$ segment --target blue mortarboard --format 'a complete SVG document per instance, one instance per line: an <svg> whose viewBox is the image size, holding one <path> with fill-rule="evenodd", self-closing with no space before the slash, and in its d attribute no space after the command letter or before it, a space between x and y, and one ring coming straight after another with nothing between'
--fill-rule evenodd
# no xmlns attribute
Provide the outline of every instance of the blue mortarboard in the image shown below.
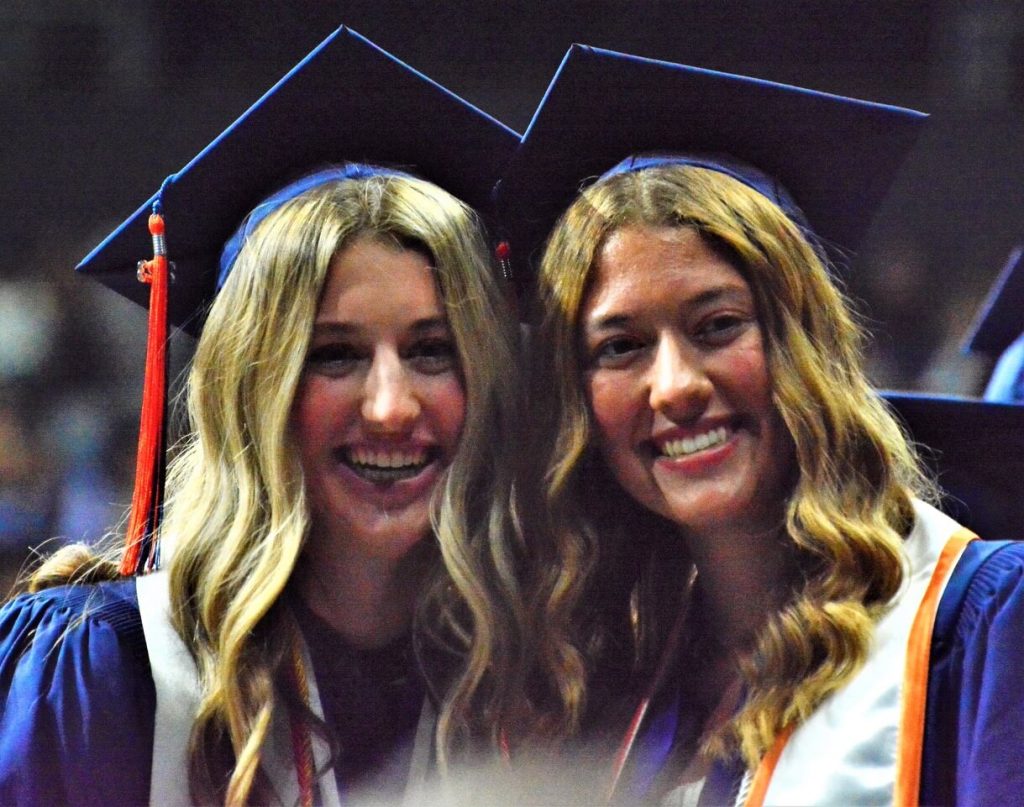
<svg viewBox="0 0 1024 807"><path fill-rule="evenodd" d="M986 539L1024 539L1024 407L963 398L892 392L885 392L884 397L904 422L915 442L927 446L921 453L948 495L943 509Z"/></svg>
<svg viewBox="0 0 1024 807"><path fill-rule="evenodd" d="M849 250L856 247L927 116L911 110L852 99L796 87L578 45L569 48L497 190L498 209L519 271L539 258L540 248L560 214L567 208L586 179L599 176L632 155L688 154L701 164L712 163L777 201L800 223L801 210L823 244Z"/></svg>
<svg viewBox="0 0 1024 807"><path fill-rule="evenodd" d="M169 292L169 322L198 329L197 317L215 293L221 249L247 213L271 193L315 169L346 162L391 166L418 175L439 185L487 216L492 188L520 139L513 131L344 26L335 31L186 166L166 181L161 189L82 261L77 269L143 305L148 298L148 288L136 280L136 263L152 251L147 221L153 201L159 196L167 226L167 252L174 265L174 279Z"/></svg>
<svg viewBox="0 0 1024 807"><path fill-rule="evenodd" d="M997 359L1024 330L1024 246L1018 246L1011 253L1006 263L991 287L965 340L965 347L968 351L981 353Z"/></svg>

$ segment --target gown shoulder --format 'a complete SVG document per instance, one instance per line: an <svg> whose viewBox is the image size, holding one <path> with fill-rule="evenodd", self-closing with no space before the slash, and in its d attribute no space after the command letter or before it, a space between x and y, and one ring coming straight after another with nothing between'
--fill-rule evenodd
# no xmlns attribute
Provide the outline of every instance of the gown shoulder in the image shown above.
<svg viewBox="0 0 1024 807"><path fill-rule="evenodd" d="M145 804L149 799L155 694L133 579L108 583L57 587L15 598L0 609L0 804L53 805Z"/></svg>
<svg viewBox="0 0 1024 807"><path fill-rule="evenodd" d="M1013 541L1000 547L976 567L967 583L949 633L932 646L932 670L929 689L922 803L997 805L1016 803L1024 789L1024 769L1019 762L1024 749L1024 694L1020 674L1024 662L1024 542ZM983 542L975 542L973 549L980 550Z"/></svg>

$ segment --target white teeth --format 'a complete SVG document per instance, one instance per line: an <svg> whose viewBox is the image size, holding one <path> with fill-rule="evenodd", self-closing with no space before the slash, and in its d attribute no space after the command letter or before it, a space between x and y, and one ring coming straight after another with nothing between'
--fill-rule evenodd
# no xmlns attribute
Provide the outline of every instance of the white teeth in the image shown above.
<svg viewBox="0 0 1024 807"><path fill-rule="evenodd" d="M362 447L357 447L349 450L349 459L354 465L371 466L382 468L399 468L422 465L426 462L426 450L400 451L372 450Z"/></svg>
<svg viewBox="0 0 1024 807"><path fill-rule="evenodd" d="M671 458L686 456L723 443L728 439L728 429L723 426L698 435L694 437L668 441L661 448L662 454Z"/></svg>

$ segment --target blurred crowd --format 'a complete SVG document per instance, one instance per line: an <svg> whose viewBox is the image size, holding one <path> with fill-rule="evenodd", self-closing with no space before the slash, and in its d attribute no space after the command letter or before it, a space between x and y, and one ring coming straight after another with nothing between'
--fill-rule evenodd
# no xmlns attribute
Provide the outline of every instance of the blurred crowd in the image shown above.
<svg viewBox="0 0 1024 807"><path fill-rule="evenodd" d="M131 499L146 333L146 311L73 271L73 267L93 243L66 244L47 236L19 267L6 266L0 281L0 504L0 592L5 592L27 560L61 542L96 542L117 530ZM187 359L191 338L178 334L172 339L170 370L175 377Z"/></svg>
<svg viewBox="0 0 1024 807"><path fill-rule="evenodd" d="M0 565L0 583L9 582L32 550L61 541L95 542L116 527L131 496L137 409L145 335L145 313L74 274L70 246L56 252L50 251L28 262L24 272L9 273L0 279L0 318L4 338L0 340Z"/></svg>

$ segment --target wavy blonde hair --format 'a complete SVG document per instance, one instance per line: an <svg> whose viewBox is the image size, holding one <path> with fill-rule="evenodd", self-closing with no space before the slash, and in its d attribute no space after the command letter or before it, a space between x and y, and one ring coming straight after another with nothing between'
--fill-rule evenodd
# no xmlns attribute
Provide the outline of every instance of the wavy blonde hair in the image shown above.
<svg viewBox="0 0 1024 807"><path fill-rule="evenodd" d="M290 414L306 356L321 290L333 257L353 239L368 236L429 253L460 361L467 405L459 446L435 493L431 520L437 551L414 616L414 646L423 665L438 657L445 662L425 671L429 688L440 704L435 737L442 768L453 751L481 739L492 744L515 695L520 648L520 608L515 574L519 561L510 499L512 464L504 455L517 436L519 401L517 331L491 267L477 217L468 207L435 185L404 175L384 174L355 179L332 180L302 193L266 217L247 239L203 326L187 383L189 431L169 464L163 540L172 551L169 564L172 621L196 660L203 695L190 744L190 787L198 802L261 803L271 797L259 766L274 715L285 705L298 709L313 731L325 731L289 689L287 670L297 627L282 598L301 556L311 522L302 472L289 430Z"/></svg>
<svg viewBox="0 0 1024 807"><path fill-rule="evenodd" d="M862 369L862 332L814 244L773 202L723 173L686 165L666 165L606 177L583 191L558 222L548 242L539 274L531 394L536 486L522 495L532 498L530 510L546 514L537 526L532 607L538 615L535 683L543 682L536 697L549 717L546 731L568 735L578 731L595 681L626 675L635 683L649 680L675 614L686 605L692 564L671 525L643 509L616 485L596 453L581 367L579 319L598 252L611 232L629 225L691 227L734 264L750 284L758 310L775 403L795 446L797 470L785 511L785 529L793 561L794 593L781 610L771 615L740 662L748 693L744 707L704 749L714 754L738 749L750 766L756 764L785 725L805 719L828 694L843 685L865 660L874 623L903 580L901 543L913 525L912 497L934 494L905 435L868 382Z"/></svg>

